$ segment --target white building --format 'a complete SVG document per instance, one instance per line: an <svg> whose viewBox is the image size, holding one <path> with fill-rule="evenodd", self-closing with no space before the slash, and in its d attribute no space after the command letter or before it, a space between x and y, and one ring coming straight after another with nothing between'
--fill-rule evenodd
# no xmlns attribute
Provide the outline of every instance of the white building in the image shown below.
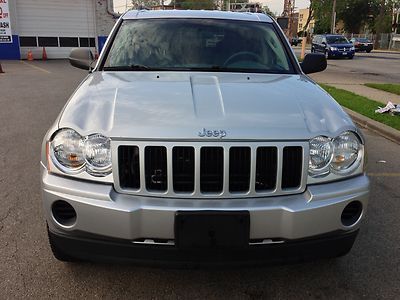
<svg viewBox="0 0 400 300"><path fill-rule="evenodd" d="M48 58L67 58L72 48L79 47L90 47L94 50L100 51L117 17L113 10L113 0L34 0L3 0L8 7L11 24L12 42L0 41L0 59L26 59L28 50L31 50L35 59L41 58L43 49L45 47Z"/></svg>

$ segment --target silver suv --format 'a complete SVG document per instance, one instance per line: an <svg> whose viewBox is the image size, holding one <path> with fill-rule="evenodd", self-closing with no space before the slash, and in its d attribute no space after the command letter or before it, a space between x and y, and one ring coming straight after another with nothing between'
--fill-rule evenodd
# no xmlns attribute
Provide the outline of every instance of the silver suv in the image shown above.
<svg viewBox="0 0 400 300"><path fill-rule="evenodd" d="M142 262L199 263L257 263L261 261L302 259L343 256L351 249L367 207L370 183L364 172L365 153L363 136L340 106L305 74L322 71L326 68L326 58L320 54L310 54L299 64L282 32L274 20L266 15L213 11L130 11L121 17L115 26L96 64L70 99L53 125L44 137L41 161L41 183L50 244L56 258L64 261L85 260L117 260ZM73 50L70 57L71 65L90 70L90 52L81 48Z"/></svg>

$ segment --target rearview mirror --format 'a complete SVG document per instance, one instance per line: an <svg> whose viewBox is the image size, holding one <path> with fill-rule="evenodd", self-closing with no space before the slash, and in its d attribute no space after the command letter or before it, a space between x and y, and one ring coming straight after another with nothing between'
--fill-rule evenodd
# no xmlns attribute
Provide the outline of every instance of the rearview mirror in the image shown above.
<svg viewBox="0 0 400 300"><path fill-rule="evenodd" d="M86 70L90 70L91 63L93 62L94 58L94 57L90 49L84 48L76 48L71 51L69 58L69 61L72 66L82 69Z"/></svg>
<svg viewBox="0 0 400 300"><path fill-rule="evenodd" d="M304 60L300 64L301 67L304 73L307 74L315 73L324 71L327 67L327 61L325 55L321 54L313 53L305 56Z"/></svg>

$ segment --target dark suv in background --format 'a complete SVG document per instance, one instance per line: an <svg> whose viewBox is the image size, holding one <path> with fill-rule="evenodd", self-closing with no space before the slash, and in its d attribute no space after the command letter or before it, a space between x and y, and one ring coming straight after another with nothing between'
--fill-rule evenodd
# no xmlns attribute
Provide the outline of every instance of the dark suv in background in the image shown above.
<svg viewBox="0 0 400 300"><path fill-rule="evenodd" d="M369 39L365 38L353 38L350 40L353 44L356 52L363 51L370 53L373 49L373 44Z"/></svg>
<svg viewBox="0 0 400 300"><path fill-rule="evenodd" d="M317 35L313 37L311 52L321 53L325 54L327 58L340 57L346 57L352 60L355 54L355 49L353 44L345 37L341 35L334 35L328 34L330 35Z"/></svg>

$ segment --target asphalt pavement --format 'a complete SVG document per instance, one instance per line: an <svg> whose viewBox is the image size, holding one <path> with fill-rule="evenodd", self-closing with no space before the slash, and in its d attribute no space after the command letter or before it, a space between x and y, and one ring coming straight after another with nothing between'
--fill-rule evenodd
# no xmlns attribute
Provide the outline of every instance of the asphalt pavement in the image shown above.
<svg viewBox="0 0 400 300"><path fill-rule="evenodd" d="M133 265L85 264L65 264L54 259L48 246L45 223L42 214L40 188L39 163L41 141L46 131L55 119L70 95L86 74L82 71L71 67L64 61L43 62L3 62L4 74L0 74L0 279L0 299L30 298L37 299L51 299L104 298L108 299L137 298L189 298L193 299L216 298L248 299L259 298L298 299L398 299L400 292L400 146L368 131L364 131L367 140L368 158L368 169L372 186L370 203L367 216L353 249L347 256L333 260L323 260L306 263L252 268L200 270L182 270L139 267ZM326 74L319 74L332 81L339 73L341 81L348 74L347 68L342 73L333 69L330 64ZM371 62L365 57L364 62L372 68L387 60L376 58ZM368 72L386 72L377 68ZM396 73L387 78L396 78Z"/></svg>
<svg viewBox="0 0 400 300"><path fill-rule="evenodd" d="M345 58L336 59L334 58L328 60L328 67L326 71L320 73L316 73L311 76L312 78L321 83L332 84L361 84L370 82L373 83L400 83L400 52L388 52L374 51L370 53L357 52L352 60ZM299 57L301 51L298 47L293 50Z"/></svg>

